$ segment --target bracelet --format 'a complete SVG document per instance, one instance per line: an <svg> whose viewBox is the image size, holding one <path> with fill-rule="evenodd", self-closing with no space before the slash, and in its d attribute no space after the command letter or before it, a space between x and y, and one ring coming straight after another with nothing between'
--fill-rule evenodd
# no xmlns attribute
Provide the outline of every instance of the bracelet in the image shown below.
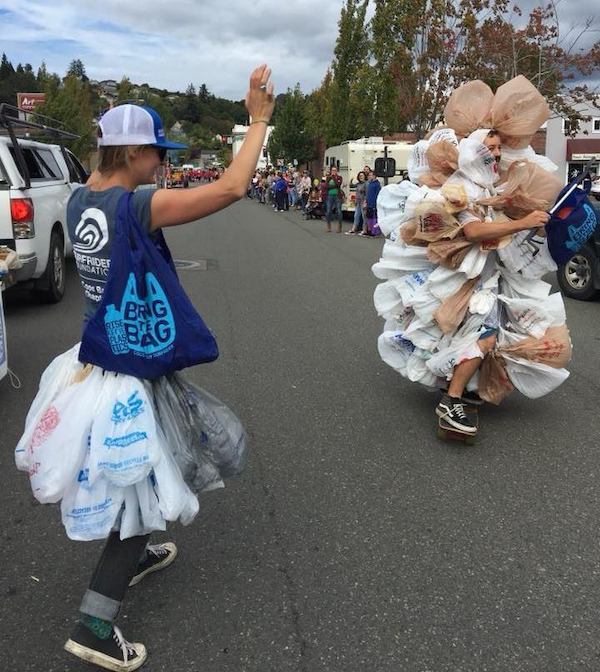
<svg viewBox="0 0 600 672"><path fill-rule="evenodd" d="M270 124L269 120L265 119L255 119L257 120L253 120L250 124L251 125L258 123L264 123L268 125Z"/></svg>

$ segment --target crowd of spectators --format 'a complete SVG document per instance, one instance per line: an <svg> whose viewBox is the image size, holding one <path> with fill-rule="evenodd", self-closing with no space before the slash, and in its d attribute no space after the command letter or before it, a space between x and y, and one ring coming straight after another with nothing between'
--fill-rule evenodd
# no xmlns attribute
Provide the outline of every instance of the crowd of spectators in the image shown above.
<svg viewBox="0 0 600 672"><path fill-rule="evenodd" d="M343 226L343 215L342 206L346 199L343 182L336 166L332 166L327 173L320 178L312 178L308 170L300 170L290 167L286 169L277 169L270 167L264 170L257 170L252 178L247 191L247 196L261 204L272 207L277 213L293 210L301 211L306 219L325 219L327 232L332 232L332 222L337 221L337 232L341 234ZM345 235L379 236L380 232L377 223L376 203L381 184L369 166L365 166L350 182L347 188L355 195L355 208L353 224Z"/></svg>

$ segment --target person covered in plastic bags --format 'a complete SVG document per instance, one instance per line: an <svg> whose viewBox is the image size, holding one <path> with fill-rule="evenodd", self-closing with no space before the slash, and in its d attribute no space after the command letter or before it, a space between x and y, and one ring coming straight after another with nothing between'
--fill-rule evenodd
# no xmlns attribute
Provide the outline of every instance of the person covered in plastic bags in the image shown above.
<svg viewBox="0 0 600 672"><path fill-rule="evenodd" d="M549 210L561 189L561 181L550 171L557 167L533 152L528 142L548 115L548 106L528 80L520 76L500 87L495 95L483 82L470 82L452 93L445 111L447 128L438 129L415 145L409 165L410 182L384 187L377 202L381 228L387 238L380 261L373 266L375 276L385 281L376 287L374 299L377 312L387 321L377 344L382 360L411 381L445 391L435 413L457 430L473 435L477 430L465 412L465 404L482 399L497 404L515 388L533 399L545 395L565 380L569 373L563 368L572 352L561 294L550 294L550 285L541 279L544 274L556 270L544 233Z"/></svg>
<svg viewBox="0 0 600 672"><path fill-rule="evenodd" d="M166 140L160 116L150 107L126 104L109 109L99 120L99 165L86 186L74 191L68 204L67 224L86 301L83 341L55 359L42 374L38 393L28 413L24 432L15 452L17 468L28 471L34 496L42 503L61 503L62 520L69 538L80 540L108 539L81 605L78 623L64 647L68 652L103 669L136 670L148 657L144 645L126 641L115 623L128 586L134 585L150 573L167 567L178 555L174 543L148 545L150 534L176 519L188 525L199 511L197 492L223 486L222 479L240 473L246 461L246 435L237 417L221 402L177 373L183 367L215 359L219 353L213 336L191 304L180 286L161 228L196 221L242 198L257 163L274 106L270 69L263 65L253 71L245 104L252 119L243 147L220 180L186 192L135 190L139 185L151 183L168 150L184 147Z"/></svg>

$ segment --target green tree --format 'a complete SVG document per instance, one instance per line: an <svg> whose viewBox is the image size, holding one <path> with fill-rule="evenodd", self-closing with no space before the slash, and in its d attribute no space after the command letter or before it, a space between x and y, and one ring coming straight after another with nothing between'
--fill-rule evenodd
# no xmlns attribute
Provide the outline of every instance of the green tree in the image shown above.
<svg viewBox="0 0 600 672"><path fill-rule="evenodd" d="M127 101L132 99L132 83L128 77L124 75L118 85L117 90L117 101L120 102Z"/></svg>
<svg viewBox="0 0 600 672"><path fill-rule="evenodd" d="M78 79L83 82L89 81L85 69L83 62L79 59L75 59L70 62L70 64L66 74L67 77L72 76Z"/></svg>
<svg viewBox="0 0 600 672"><path fill-rule="evenodd" d="M329 95L331 102L327 109L323 123L323 132L327 145L334 145L356 136L361 130L360 118L356 107L351 99L351 90L360 69L368 57L369 44L365 18L369 0L347 0L342 8L338 25L339 30L334 51L334 57L331 68L332 77Z"/></svg>
<svg viewBox="0 0 600 672"><path fill-rule="evenodd" d="M306 100L300 89L299 83L293 90L289 89L284 103L279 109L275 126L269 138L269 152L272 157L283 158L289 163L295 159L301 164L314 158L315 152L314 140L307 131L306 114Z"/></svg>
<svg viewBox="0 0 600 672"><path fill-rule="evenodd" d="M67 130L76 134L80 137L67 143L75 154L85 161L95 147L95 138L91 97L89 85L73 75L69 75L64 78L63 82L58 85L51 81L47 86L45 91L46 95L45 103L39 111L43 114L63 122Z"/></svg>

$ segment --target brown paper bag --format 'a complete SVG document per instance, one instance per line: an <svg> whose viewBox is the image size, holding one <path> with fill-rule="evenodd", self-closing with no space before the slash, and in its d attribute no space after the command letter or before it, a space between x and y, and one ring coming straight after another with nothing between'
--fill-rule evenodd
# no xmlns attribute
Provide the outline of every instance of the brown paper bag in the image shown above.
<svg viewBox="0 0 600 672"><path fill-rule="evenodd" d="M464 319L467 312L470 300L479 277L477 277L465 282L457 292L445 300L438 309L434 312L433 317L444 334L450 334L454 332Z"/></svg>
<svg viewBox="0 0 600 672"><path fill-rule="evenodd" d="M479 128L490 127L489 121L490 111L494 98L494 94L488 85L478 79L463 84L452 92L444 110L444 115L447 126L455 130L458 135L465 137Z"/></svg>
<svg viewBox="0 0 600 672"><path fill-rule="evenodd" d="M508 376L504 362L495 352L488 352L484 358L479 370L478 394L484 400L493 404L498 405L515 389Z"/></svg>
<svg viewBox="0 0 600 672"><path fill-rule="evenodd" d="M442 240L430 243L427 250L427 256L429 260L446 268L455 269L459 267L474 243L463 237L457 237L450 240Z"/></svg>
<svg viewBox="0 0 600 672"><path fill-rule="evenodd" d="M535 210L547 211L554 203L563 186L562 181L557 177L533 162L527 161L516 161L509 167L504 181L499 187L500 193L494 197L478 201L479 204L491 206L495 209L503 211L505 215L512 219L521 219Z"/></svg>
<svg viewBox="0 0 600 672"><path fill-rule="evenodd" d="M415 219L418 224L414 239L432 242L445 238L450 239L456 236L461 230L458 220L450 213L445 208L444 203L424 200L416 206L416 215Z"/></svg>
<svg viewBox="0 0 600 672"><path fill-rule="evenodd" d="M529 144L532 136L549 117L550 112L548 104L545 99L530 81L522 75L519 75L497 89L491 107L491 127L498 130L503 143L512 148L519 149L526 148Z"/></svg>

